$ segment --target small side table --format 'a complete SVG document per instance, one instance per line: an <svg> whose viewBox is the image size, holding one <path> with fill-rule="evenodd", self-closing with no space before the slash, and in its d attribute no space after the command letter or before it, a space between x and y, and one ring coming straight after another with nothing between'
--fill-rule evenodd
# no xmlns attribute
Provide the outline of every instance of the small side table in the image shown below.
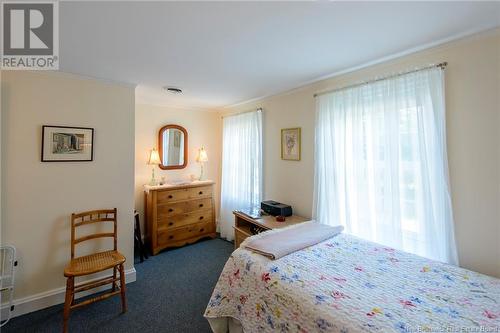
<svg viewBox="0 0 500 333"><path fill-rule="evenodd" d="M294 215L287 217L285 222L280 222L276 221L276 217L272 216L263 216L256 219L238 211L233 211L235 219L234 232L235 232L234 236L234 243L235 249L239 248L241 242L248 237L254 235L251 231L252 227L259 228L265 230L270 230L279 228L283 228L289 226L308 221L310 221L310 219Z"/></svg>

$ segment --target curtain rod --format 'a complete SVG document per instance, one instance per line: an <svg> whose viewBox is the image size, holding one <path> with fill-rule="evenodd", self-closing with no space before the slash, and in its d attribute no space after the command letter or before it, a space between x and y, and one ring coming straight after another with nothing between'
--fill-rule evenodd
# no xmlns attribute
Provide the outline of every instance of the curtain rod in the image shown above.
<svg viewBox="0 0 500 333"><path fill-rule="evenodd" d="M235 113L231 114L223 115L222 118L223 118L239 115L248 113L258 111L256 112L261 112L263 111L262 108L258 108L255 110L251 110L240 112Z"/></svg>
<svg viewBox="0 0 500 333"><path fill-rule="evenodd" d="M417 72L428 69L437 67L443 70L447 67L447 62L443 62L436 65L432 65L412 70L379 78L361 82L339 88L318 93L316 93L313 95L315 98L322 95L331 93L343 90L361 86L371 83L372 83L384 80L401 76Z"/></svg>

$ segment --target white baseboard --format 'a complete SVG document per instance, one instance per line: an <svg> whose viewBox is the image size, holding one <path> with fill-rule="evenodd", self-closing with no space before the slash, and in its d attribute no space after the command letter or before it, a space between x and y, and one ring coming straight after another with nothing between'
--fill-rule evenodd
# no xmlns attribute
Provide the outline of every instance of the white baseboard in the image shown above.
<svg viewBox="0 0 500 333"><path fill-rule="evenodd" d="M55 289L30 296L14 300L14 309L11 313L11 318L46 308L58 304L64 303L65 293L65 287ZM136 271L134 267L125 271L126 284L136 281ZM109 287L104 286L85 292L79 293L77 298L83 297L104 290L109 289ZM8 304L2 304L0 318L4 319L8 317L9 308Z"/></svg>

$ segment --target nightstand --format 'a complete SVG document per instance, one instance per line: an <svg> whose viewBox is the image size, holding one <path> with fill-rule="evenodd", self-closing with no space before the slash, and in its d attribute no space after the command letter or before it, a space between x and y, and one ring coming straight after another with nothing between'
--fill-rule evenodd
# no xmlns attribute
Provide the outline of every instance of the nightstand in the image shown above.
<svg viewBox="0 0 500 333"><path fill-rule="evenodd" d="M262 231L275 229L282 228L311 220L309 219L294 215L287 217L285 222L277 222L276 217L272 216L263 216L257 219L253 218L238 211L233 212L235 218L234 235L234 244L236 249L240 246L241 242L248 237L255 234L250 229L262 230Z"/></svg>

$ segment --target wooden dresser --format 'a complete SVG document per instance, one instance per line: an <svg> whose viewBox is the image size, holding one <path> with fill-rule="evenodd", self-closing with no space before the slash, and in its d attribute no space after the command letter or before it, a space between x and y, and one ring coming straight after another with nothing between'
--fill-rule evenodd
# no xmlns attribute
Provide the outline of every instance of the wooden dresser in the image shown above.
<svg viewBox="0 0 500 333"><path fill-rule="evenodd" d="M192 243L200 239L207 237L216 238L215 212L214 207L213 187L214 183L210 181L201 181L183 185L175 186L171 185L161 186L145 186L145 215L146 223L145 228L146 240L152 252L154 256L163 249L170 247L177 247Z"/></svg>

